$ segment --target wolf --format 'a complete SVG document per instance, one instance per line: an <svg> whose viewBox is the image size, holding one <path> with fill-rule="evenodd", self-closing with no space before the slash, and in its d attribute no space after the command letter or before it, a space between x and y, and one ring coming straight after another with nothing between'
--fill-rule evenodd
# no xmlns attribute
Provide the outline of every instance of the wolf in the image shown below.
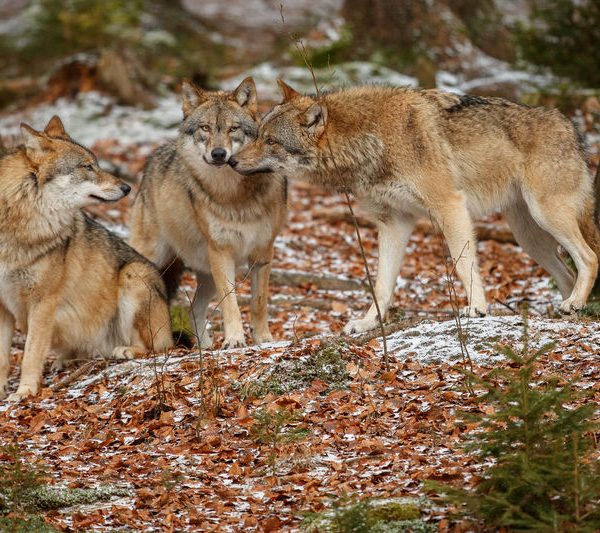
<svg viewBox="0 0 600 533"><path fill-rule="evenodd" d="M57 351L59 365L67 358L91 353L118 358L130 358L145 351L163 351L173 344L164 285L156 268L117 237L85 215L81 207L119 200L129 193L131 187L101 169L94 154L71 139L59 118L54 115L42 133L23 123L21 129L24 144L0 160L0 396L6 396L12 335L15 324L27 334L18 388L8 399L14 401L37 393L45 359L50 349Z"/></svg>
<svg viewBox="0 0 600 533"><path fill-rule="evenodd" d="M474 317L487 312L486 299L478 268L472 217L501 208L519 244L554 277L563 298L560 310L569 313L583 308L597 275L600 234L594 216L599 196L586 165L584 150L573 124L556 110L517 104L504 99L452 94L443 91L379 86L359 86L316 96L304 96L279 79L283 100L262 119L257 138L229 160L229 165L244 176L278 171L291 178L300 178L329 189L353 193L378 226L379 266L374 294L383 314L388 309L410 235L419 216L432 219L442 230L458 276L464 285L469 304L465 312ZM374 302L364 317L347 323L345 333L362 332L376 327L377 310ZM557 252L559 243L571 256L578 272L576 278Z"/></svg>
<svg viewBox="0 0 600 533"><path fill-rule="evenodd" d="M212 340L207 329L207 306L215 294L222 309L224 324L224 348L245 346L244 330L235 292L235 271L244 264L251 266L251 328L254 342L260 343L272 340L268 325L267 309L269 280L274 242L284 223L287 209L287 184L283 177L256 173L250 178L243 177L227 165L230 158L257 135L258 124L256 87L252 78L247 78L232 92L202 90L186 80L182 84L182 100L183 120L177 138L157 149L147 162L141 186L133 206L130 245L157 265L162 272L170 297L175 294L182 268L186 266L194 271L197 279L197 289L193 299L192 314L196 338L201 347L211 347Z"/></svg>

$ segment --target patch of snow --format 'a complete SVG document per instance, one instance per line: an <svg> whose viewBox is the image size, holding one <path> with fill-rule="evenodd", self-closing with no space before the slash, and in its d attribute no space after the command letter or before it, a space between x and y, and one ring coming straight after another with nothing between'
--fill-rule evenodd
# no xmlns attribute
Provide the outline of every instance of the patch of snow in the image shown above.
<svg viewBox="0 0 600 533"><path fill-rule="evenodd" d="M54 114L60 116L69 134L76 140L84 145L91 146L98 141L116 139L123 145L156 143L175 136L182 118L181 105L178 97L173 94L158 100L156 109L146 110L117 104L111 97L95 92L80 93L75 99L62 98L51 104L44 104L22 111L0 117L0 131L7 136L20 136L20 122L26 122L36 129L42 129Z"/></svg>
<svg viewBox="0 0 600 533"><path fill-rule="evenodd" d="M462 361L461 349L455 320L448 320L440 322L426 320L414 327L394 333L387 338L388 352L394 357L415 360L425 364L445 362L449 364L454 364ZM463 331L467 334L466 346L473 362L477 364L488 364L505 358L496 348L499 343L511 345L516 351L522 347L523 325L522 317L518 315L510 316L489 316L481 318L461 319ZM561 342L569 338L568 342L579 335L578 331L582 329L582 324L564 319L555 320L538 317L529 317L529 341L531 349L538 349L547 344L553 342L557 344L556 352L560 352ZM587 330L594 329L594 334L585 333L585 342L595 350L600 351L600 326L594 324L587 324Z"/></svg>

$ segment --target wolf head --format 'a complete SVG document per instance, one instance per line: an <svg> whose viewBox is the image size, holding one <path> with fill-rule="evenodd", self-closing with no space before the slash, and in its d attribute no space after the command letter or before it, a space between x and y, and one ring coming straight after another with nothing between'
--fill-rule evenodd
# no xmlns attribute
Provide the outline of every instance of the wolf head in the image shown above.
<svg viewBox="0 0 600 533"><path fill-rule="evenodd" d="M180 131L184 138L184 154L193 163L205 163L217 166L225 165L233 154L237 153L245 144L257 136L257 98L256 89L253 79L248 76L233 92L212 92L201 90L188 81L182 83L182 105L184 120Z"/></svg>
<svg viewBox="0 0 600 533"><path fill-rule="evenodd" d="M229 160L229 164L238 172L245 175L277 171L290 173L314 170L317 166L319 156L324 150L318 144L323 135L327 122L327 106L312 97L302 95L279 79L278 81L284 100L269 112L260 123L257 139L250 143Z"/></svg>
<svg viewBox="0 0 600 533"><path fill-rule="evenodd" d="M31 164L37 187L42 198L52 205L76 208L98 203L120 200L130 192L131 187L100 168L94 154L71 139L58 116L53 116L42 133L25 124L21 124L25 153Z"/></svg>

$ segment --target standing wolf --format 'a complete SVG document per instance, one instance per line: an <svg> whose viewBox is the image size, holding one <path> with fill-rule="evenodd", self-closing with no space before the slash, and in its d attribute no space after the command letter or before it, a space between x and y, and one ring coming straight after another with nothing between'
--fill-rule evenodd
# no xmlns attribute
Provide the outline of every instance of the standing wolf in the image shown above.
<svg viewBox="0 0 600 533"><path fill-rule="evenodd" d="M248 77L232 92L209 92L201 90L184 80L182 88L184 118L178 138L156 150L149 159L141 187L133 208L131 245L155 263L162 271L170 296L175 293L183 264L196 272L197 286L192 307L197 339L203 348L212 344L206 325L208 304L215 293L222 306L225 336L224 347L237 347L245 344L242 320L235 293L235 276L237 267L247 263L251 268L252 297L251 302L252 335L256 343L271 341L267 313L268 288L274 240L284 222L286 211L286 180L280 177L256 175L249 178L242 177L227 165L230 157L257 135L257 99L254 81Z"/></svg>
<svg viewBox="0 0 600 533"><path fill-rule="evenodd" d="M8 378L10 348L15 321L27 334L19 387L10 399L14 400L37 393L45 359L50 347L59 353L59 363L66 358L92 352L117 358L132 358L135 354L152 350L164 350L172 344L168 310L163 283L155 268L126 244L84 214L80 208L86 205L119 200L129 192L130 187L99 168L96 157L69 137L59 118L54 116L42 133L22 124L24 146L0 160L0 396L4 397Z"/></svg>
<svg viewBox="0 0 600 533"><path fill-rule="evenodd" d="M346 89L317 98L302 95L279 80L284 99L261 122L258 138L230 160L230 165L244 175L274 171L305 179L327 188L352 192L376 221L379 232L379 265L375 294L384 314L389 307L409 237L419 216L431 217L441 228L469 300L469 315L485 314L487 307L476 258L476 245L470 213L478 215L495 208L502 209L520 245L555 278L564 300L560 309L569 312L583 308L597 275L600 238L594 219L595 191L574 126L556 110L523 106L502 99L455 95L438 91L371 86ZM364 318L348 323L346 333L366 331L376 326L376 309L373 304ZM578 274L576 279L556 252L560 243L575 261Z"/></svg>

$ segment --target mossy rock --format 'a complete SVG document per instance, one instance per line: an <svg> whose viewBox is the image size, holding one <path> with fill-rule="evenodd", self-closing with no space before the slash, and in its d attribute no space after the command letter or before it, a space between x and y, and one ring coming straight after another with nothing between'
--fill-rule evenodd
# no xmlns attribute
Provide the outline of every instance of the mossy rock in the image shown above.
<svg viewBox="0 0 600 533"><path fill-rule="evenodd" d="M130 491L121 487L108 486L90 489L47 486L41 486L24 491L21 496L20 506L32 512L46 511L75 506L91 504L99 502L107 501L114 497L130 496Z"/></svg>

